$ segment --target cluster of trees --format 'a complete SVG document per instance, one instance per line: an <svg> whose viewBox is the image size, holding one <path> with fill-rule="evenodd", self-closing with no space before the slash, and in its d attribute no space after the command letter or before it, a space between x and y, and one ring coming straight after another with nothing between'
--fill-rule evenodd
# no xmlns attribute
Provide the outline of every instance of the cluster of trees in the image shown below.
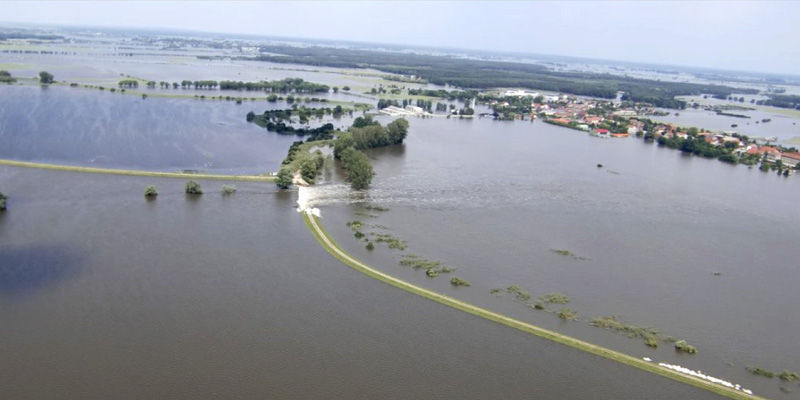
<svg viewBox="0 0 800 400"><path fill-rule="evenodd" d="M261 46L261 52L281 55L261 55L256 59L279 63L291 63L349 68L373 68L397 74L419 76L435 84L480 89L500 87L520 87L604 98L615 98L617 91L625 91L629 100L652 104L659 107L684 108L686 103L673 98L682 95L716 94L730 96L734 89L725 86L648 80L596 73L580 72L558 72L541 65L520 63L460 59L427 55L315 47L303 47L275 46ZM755 89L736 89L741 93L758 93Z"/></svg>
<svg viewBox="0 0 800 400"><path fill-rule="evenodd" d="M294 178L292 172L288 166L296 160L302 150L303 141L296 141L290 147L286 158L283 160L281 169L277 175L276 184L279 188L284 189L288 188L293 182ZM304 158L299 165L299 172L303 179L308 183L313 184L318 171L324 166L325 157L321 151L317 150L309 157Z"/></svg>
<svg viewBox="0 0 800 400"><path fill-rule="evenodd" d="M214 89L221 85L217 81L211 80L205 80L193 81L183 80L180 84L182 88L188 88L193 87L196 89ZM153 82L153 87L155 86L155 82Z"/></svg>
<svg viewBox="0 0 800 400"><path fill-rule="evenodd" d="M401 144L407 136L409 124L406 119L396 119L383 128L378 121L374 121L371 116L357 117L353 125L347 132L340 135L334 142L334 157L343 161L352 188L358 190L366 189L371 182L374 173L368 158L358 150Z"/></svg>
<svg viewBox="0 0 800 400"><path fill-rule="evenodd" d="M432 97L446 98L449 100L458 100L463 102L467 102L478 96L478 92L473 90L466 90L462 91L458 90L449 91L442 89L438 90L426 89L417 89L412 88L408 89L408 95L418 95Z"/></svg>
<svg viewBox="0 0 800 400"><path fill-rule="evenodd" d="M41 71L39 74L41 84L50 84L54 82L54 76L48 72L46 71Z"/></svg>
<svg viewBox="0 0 800 400"><path fill-rule="evenodd" d="M333 108L308 108L304 107L292 109L278 110L267 110L262 114L258 115L251 111L247 113L246 118L247 122L253 122L269 131L281 134L291 134L301 136L309 136L308 141L324 140L333 138L333 134L336 130L332 124L328 123L316 128L296 128L291 125L292 116L298 117L299 122L303 124L308 123L310 118L321 118L325 115L339 116L343 114L347 111L352 112L352 110L346 110L338 105Z"/></svg>
<svg viewBox="0 0 800 400"><path fill-rule="evenodd" d="M279 134L303 136L309 136L308 141L313 141L331 139L334 137L333 132L336 131L332 123L328 123L316 128L296 128L283 122L274 123L270 121L262 125L257 120L253 120L271 132L275 132Z"/></svg>
<svg viewBox="0 0 800 400"><path fill-rule="evenodd" d="M401 103L397 100L383 99L379 99L377 106L378 109L382 109L386 108L390 106L394 106L401 107ZM403 103L406 103L406 100L403 100ZM402 107L406 106L404 104Z"/></svg>
<svg viewBox="0 0 800 400"><path fill-rule="evenodd" d="M139 84L138 80L132 79L123 79L125 80L120 80L117 85L121 88L138 88L138 84Z"/></svg>
<svg viewBox="0 0 800 400"><path fill-rule="evenodd" d="M235 81L222 81L218 83L221 90L236 90L259 91L286 93L292 92L297 93L327 93L331 88L327 85L308 82L300 78L287 78L282 80L274 81L247 82Z"/></svg>
<svg viewBox="0 0 800 400"><path fill-rule="evenodd" d="M347 172L347 176L352 188L356 190L363 190L368 188L375 174L369 160L365 154L352 147L348 147L338 154Z"/></svg>
<svg viewBox="0 0 800 400"><path fill-rule="evenodd" d="M4 70L0 70L0 83L11 83L16 82L16 79L12 77L10 73L9 72Z"/></svg>
<svg viewBox="0 0 800 400"><path fill-rule="evenodd" d="M770 98L766 100L760 100L755 103L759 105L764 105L778 107L783 108L796 109L800 110L800 96L796 95L786 95L770 94Z"/></svg>

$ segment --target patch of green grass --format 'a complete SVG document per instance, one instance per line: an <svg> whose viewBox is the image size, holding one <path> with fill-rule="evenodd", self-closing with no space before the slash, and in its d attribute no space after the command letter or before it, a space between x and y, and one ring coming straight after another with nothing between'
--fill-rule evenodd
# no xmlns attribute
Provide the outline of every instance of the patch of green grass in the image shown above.
<svg viewBox="0 0 800 400"><path fill-rule="evenodd" d="M553 293L548 293L539 297L540 303L555 304L566 304L570 302L570 298L563 294L555 292L551 292Z"/></svg>
<svg viewBox="0 0 800 400"><path fill-rule="evenodd" d="M571 251L564 249L550 249L555 253L564 256L572 256L574 255Z"/></svg>
<svg viewBox="0 0 800 400"><path fill-rule="evenodd" d="M378 205L371 204L367 204L362 207L365 209L375 211L385 212L391 210L387 207L385 207Z"/></svg>
<svg viewBox="0 0 800 400"><path fill-rule="evenodd" d="M500 288L492 288L490 291L490 293L495 294L501 293L502 291L502 289Z"/></svg>

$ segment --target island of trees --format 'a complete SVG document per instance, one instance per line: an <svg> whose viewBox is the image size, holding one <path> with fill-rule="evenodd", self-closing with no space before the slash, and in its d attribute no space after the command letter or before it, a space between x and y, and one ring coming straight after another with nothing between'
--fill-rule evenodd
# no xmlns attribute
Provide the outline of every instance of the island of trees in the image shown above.
<svg viewBox="0 0 800 400"><path fill-rule="evenodd" d="M369 159L362 151L371 148L402 144L408 133L409 123L404 119L397 119L384 126L370 116L357 117L347 132L332 130L327 134L335 135L336 139L320 139L294 142L290 148L287 156L282 163L282 167L277 176L276 184L282 188L287 188L291 185L295 171L308 183L312 183L315 176L324 163L325 158L320 150L313 151L314 147L333 146L333 157L341 162L347 173L347 178L353 189L360 190L368 188L375 174Z"/></svg>

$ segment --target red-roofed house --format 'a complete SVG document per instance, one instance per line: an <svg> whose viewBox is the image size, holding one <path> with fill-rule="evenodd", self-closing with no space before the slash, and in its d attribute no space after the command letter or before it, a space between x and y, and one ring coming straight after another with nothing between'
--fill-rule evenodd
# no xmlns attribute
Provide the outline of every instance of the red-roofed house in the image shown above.
<svg viewBox="0 0 800 400"><path fill-rule="evenodd" d="M792 152L794 153L782 153L781 155L781 159L784 166L796 167L800 161L800 153L796 152Z"/></svg>

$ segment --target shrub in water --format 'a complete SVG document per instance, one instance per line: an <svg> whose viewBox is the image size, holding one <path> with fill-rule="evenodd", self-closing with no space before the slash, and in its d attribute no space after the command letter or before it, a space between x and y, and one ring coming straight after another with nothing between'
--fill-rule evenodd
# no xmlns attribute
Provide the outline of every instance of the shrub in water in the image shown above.
<svg viewBox="0 0 800 400"><path fill-rule="evenodd" d="M461 278L455 276L451 278L450 283L454 286L471 286L471 284L467 281Z"/></svg>
<svg viewBox="0 0 800 400"><path fill-rule="evenodd" d="M222 191L223 195L228 195L232 194L236 192L236 186L234 185L223 185L222 187Z"/></svg>
<svg viewBox="0 0 800 400"><path fill-rule="evenodd" d="M144 192L144 196L147 197L154 197L158 195L156 188L152 185L148 186L147 186Z"/></svg>
<svg viewBox="0 0 800 400"><path fill-rule="evenodd" d="M188 181L185 187L185 192L188 194L202 194L201 185L194 181Z"/></svg>

